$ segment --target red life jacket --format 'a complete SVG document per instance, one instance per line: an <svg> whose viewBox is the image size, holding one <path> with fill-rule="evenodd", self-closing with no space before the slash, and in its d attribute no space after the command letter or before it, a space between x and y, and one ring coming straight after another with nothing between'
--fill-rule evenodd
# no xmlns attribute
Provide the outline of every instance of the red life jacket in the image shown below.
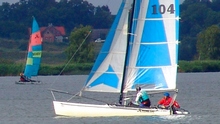
<svg viewBox="0 0 220 124"><path fill-rule="evenodd" d="M166 100L164 97L157 103L160 105L165 105L163 106L168 107L170 104L172 100L171 96L170 98L169 96ZM178 107L176 108L180 108L180 106L177 101L174 101L173 106Z"/></svg>

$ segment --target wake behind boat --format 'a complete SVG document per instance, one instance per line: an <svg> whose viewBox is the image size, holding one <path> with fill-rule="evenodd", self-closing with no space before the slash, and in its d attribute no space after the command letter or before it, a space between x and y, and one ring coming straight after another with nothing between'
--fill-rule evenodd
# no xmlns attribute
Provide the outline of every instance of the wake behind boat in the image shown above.
<svg viewBox="0 0 220 124"><path fill-rule="evenodd" d="M20 79L19 81L15 81L15 84L40 84L41 82L42 81L30 79L34 76L36 77L38 74L39 69L41 61L42 49L42 40L40 30L37 22L35 18L33 16L32 30L30 38L30 42L29 42L27 58L24 73L20 73Z"/></svg>
<svg viewBox="0 0 220 124"><path fill-rule="evenodd" d="M167 92L174 92L175 97L179 91L176 88L177 64L178 60L179 18L179 0L123 0L109 33L98 56L82 90L78 93L74 95L67 92L51 89L52 94L54 99L53 103L55 112L56 115L80 117L116 116L137 116L160 115L185 114L189 114L189 112L183 109L173 112L172 107L164 109L156 106L144 107L145 108L128 106L127 101L130 92L134 92L137 86L144 90L149 94L153 94ZM106 105L99 104L81 103L81 101L76 102L78 97L86 97L82 95L83 91L96 92L103 92L118 93L119 100L117 104L104 104ZM72 95L71 98L66 101L58 101L55 96L55 92ZM75 100L74 102L70 102L70 100ZM172 98L175 100L176 97Z"/></svg>

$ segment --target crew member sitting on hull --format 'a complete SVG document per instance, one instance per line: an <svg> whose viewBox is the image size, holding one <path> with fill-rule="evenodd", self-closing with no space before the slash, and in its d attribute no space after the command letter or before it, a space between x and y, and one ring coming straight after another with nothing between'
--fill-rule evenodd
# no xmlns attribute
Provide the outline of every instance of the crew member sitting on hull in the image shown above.
<svg viewBox="0 0 220 124"><path fill-rule="evenodd" d="M150 107L151 106L151 102L149 98L149 96L146 91L142 91L141 88L142 87L137 87L136 89L137 93L135 101L130 102L129 105L132 106L146 107Z"/></svg>
<svg viewBox="0 0 220 124"><path fill-rule="evenodd" d="M166 109L170 108L170 105L173 99L171 98L169 93L165 92L167 93L164 93L164 97L162 99L158 101L158 107L161 108ZM174 114L177 114L175 113L180 107L180 106L176 100L174 100L172 105L171 106L172 109Z"/></svg>
<svg viewBox="0 0 220 124"><path fill-rule="evenodd" d="M20 82L30 82L33 81L27 78L29 77L27 77L22 73L20 73Z"/></svg>

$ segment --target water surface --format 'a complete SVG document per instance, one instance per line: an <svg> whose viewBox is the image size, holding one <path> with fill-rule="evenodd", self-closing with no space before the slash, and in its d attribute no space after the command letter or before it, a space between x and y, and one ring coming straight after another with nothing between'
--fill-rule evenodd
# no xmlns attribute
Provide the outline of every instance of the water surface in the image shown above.
<svg viewBox="0 0 220 124"><path fill-rule="evenodd" d="M217 73L178 73L177 82L177 87L179 91L177 99L181 106L182 107L190 111L192 113L189 115L155 116L135 117L110 117L88 118L80 118L60 117L55 115L52 104L53 98L51 94L48 90L49 88L53 89L57 89L67 91L71 93L76 93L81 89L83 84L87 77L87 75L61 76L39 76L39 79L44 83L39 85L19 85L14 83L20 78L17 76L12 76L0 77L0 123L3 124L98 124L102 123L109 124L123 124L121 123L132 124L137 123L141 124L145 123L152 124L172 124L170 123L179 124L219 124L220 120L219 104L220 96L219 90L220 88L220 73L216 72ZM99 94L95 94L90 93L91 96L96 96L102 99L108 98L108 102L116 100L117 103L118 98L114 98L113 99L114 95ZM153 105L163 96L152 96ZM66 95L65 97L59 95L55 95L57 99L62 99L70 96Z"/></svg>

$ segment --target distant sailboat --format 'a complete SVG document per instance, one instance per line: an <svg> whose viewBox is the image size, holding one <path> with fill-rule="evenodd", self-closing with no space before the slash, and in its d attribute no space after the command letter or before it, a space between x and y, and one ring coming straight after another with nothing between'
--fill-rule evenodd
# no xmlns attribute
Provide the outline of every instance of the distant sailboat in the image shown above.
<svg viewBox="0 0 220 124"><path fill-rule="evenodd" d="M54 98L53 104L56 115L80 117L114 116L136 116L159 115L172 115L173 113L171 109L162 109L154 106L147 108L133 107L126 105L126 98L128 97L128 92L132 92L138 86L149 93L160 93L170 91L177 93L176 83L178 55L179 21L179 0L123 0L113 24L93 67L82 90L74 96L81 96L83 91L106 92L119 93L119 100L118 104L92 104L77 102L63 101L57 101L54 92L69 94L67 92L51 89L52 94ZM176 112L179 114L188 114L188 111Z"/></svg>
<svg viewBox="0 0 220 124"><path fill-rule="evenodd" d="M32 80L31 78L38 75L38 72L40 67L42 51L42 39L39 26L35 18L36 17L33 17L33 21L32 26L30 39L28 48L28 52L27 57L26 64L24 72L20 74L21 78L20 80L15 82L16 84L37 83L41 83L41 81L37 80Z"/></svg>

